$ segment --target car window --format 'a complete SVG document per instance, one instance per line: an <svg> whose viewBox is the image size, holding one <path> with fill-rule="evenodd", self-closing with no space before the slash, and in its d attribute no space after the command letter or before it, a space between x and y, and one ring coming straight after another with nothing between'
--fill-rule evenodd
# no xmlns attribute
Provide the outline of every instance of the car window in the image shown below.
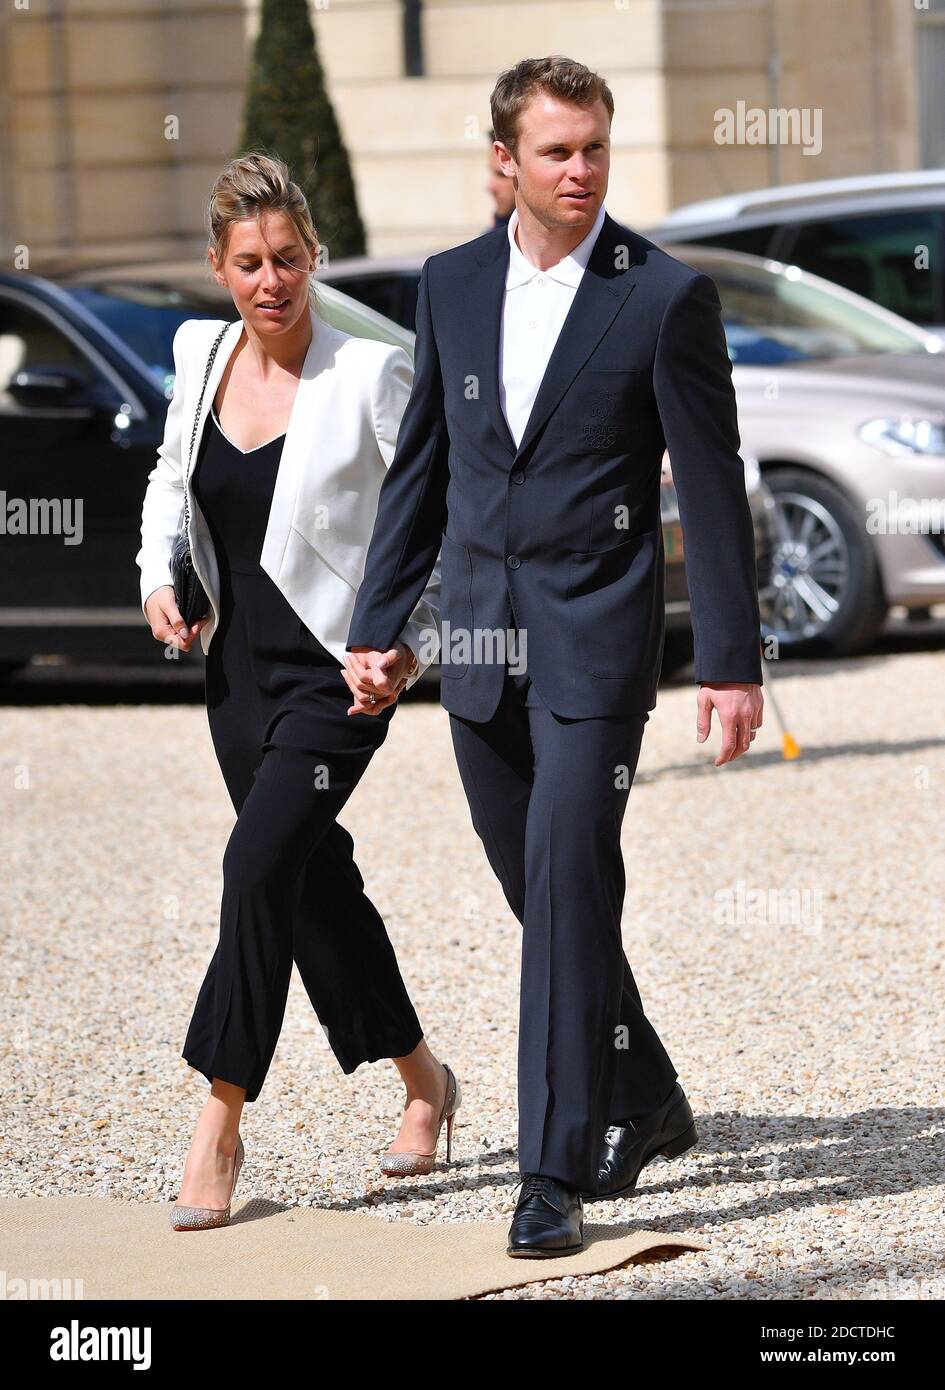
<svg viewBox="0 0 945 1390"><path fill-rule="evenodd" d="M80 384L93 382L98 375L94 367L76 345L47 317L20 303L0 297L0 412L20 414L29 409L25 403L16 399L10 388L17 373L30 368L61 368L75 376Z"/></svg>
<svg viewBox="0 0 945 1390"><path fill-rule="evenodd" d="M331 277L330 284L350 297L399 324L412 330L415 326L416 306L416 290L414 290L413 303L409 319L405 318L403 277L397 272L387 274L343 274Z"/></svg>
<svg viewBox="0 0 945 1390"><path fill-rule="evenodd" d="M330 284L361 304L367 304L368 309L400 323L400 286L395 275L332 275Z"/></svg>
<svg viewBox="0 0 945 1390"><path fill-rule="evenodd" d="M694 254L685 257L688 263L710 275L718 289L730 358L738 365L775 365L786 362L835 358L885 352L922 353L926 350L919 336L877 314L869 303L854 300L831 288L809 280L792 266L779 273L761 264L727 264Z"/></svg>
<svg viewBox="0 0 945 1390"><path fill-rule="evenodd" d="M194 318L206 318L235 320L237 313L230 299L193 291L184 291L167 284L125 283L117 282L110 284L64 284L64 289L104 323L135 352L148 368L160 388L169 399L174 385L173 338L181 322Z"/></svg>
<svg viewBox="0 0 945 1390"><path fill-rule="evenodd" d="M686 237L687 242L717 247L760 256L770 255L772 251L772 242L776 229L769 224L763 226L700 237Z"/></svg>
<svg viewBox="0 0 945 1390"><path fill-rule="evenodd" d="M884 214L868 214L810 222L800 226L792 243L784 248L781 257L841 285L916 323L929 324L938 320L934 271L921 265L921 248L927 248L926 265L936 268L941 234L941 213L924 209Z"/></svg>

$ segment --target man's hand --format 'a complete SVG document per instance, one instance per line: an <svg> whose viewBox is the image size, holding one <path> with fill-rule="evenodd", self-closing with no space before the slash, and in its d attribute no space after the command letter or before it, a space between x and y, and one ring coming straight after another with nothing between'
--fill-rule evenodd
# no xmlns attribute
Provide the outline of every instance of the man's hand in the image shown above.
<svg viewBox="0 0 945 1390"><path fill-rule="evenodd" d="M415 658L410 646L398 640L390 650L384 652L368 647L355 647L347 653L342 673L354 697L354 703L346 710L347 714L363 713L375 715L394 702L405 687L408 675L414 667Z"/></svg>
<svg viewBox="0 0 945 1390"><path fill-rule="evenodd" d="M760 684L724 683L702 683L697 699L697 741L704 742L710 733L713 708L717 710L723 733L722 747L715 761L715 767L732 761L747 751L763 721L763 696Z"/></svg>

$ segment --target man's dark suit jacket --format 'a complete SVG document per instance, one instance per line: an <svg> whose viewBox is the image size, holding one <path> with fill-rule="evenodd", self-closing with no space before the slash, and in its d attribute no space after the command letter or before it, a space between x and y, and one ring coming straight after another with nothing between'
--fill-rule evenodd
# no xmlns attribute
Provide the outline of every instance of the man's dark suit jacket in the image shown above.
<svg viewBox="0 0 945 1390"><path fill-rule="evenodd" d="M414 381L386 478L346 645L389 649L405 625L441 554L441 621L450 631L506 629L511 620L527 634L527 668L539 695L555 714L584 718L653 709L664 642L664 564L660 510L661 459L667 446L679 499L694 636L696 682L761 682L760 627L753 528L746 490L731 372L715 283L607 215L547 366L521 442L517 449L500 406L498 370L500 320L509 255L507 226L426 259L419 284ZM492 717L501 695L506 665L474 660L441 665L441 702L447 710L476 722Z"/></svg>

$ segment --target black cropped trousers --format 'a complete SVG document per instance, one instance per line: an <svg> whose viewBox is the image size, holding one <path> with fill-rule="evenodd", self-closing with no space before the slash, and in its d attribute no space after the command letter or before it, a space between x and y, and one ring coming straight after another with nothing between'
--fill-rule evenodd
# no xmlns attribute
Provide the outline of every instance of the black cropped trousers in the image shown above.
<svg viewBox="0 0 945 1390"><path fill-rule="evenodd" d="M345 1074L365 1062L410 1054L423 1036L383 921L367 894L353 854L353 837L336 819L384 738L396 705L375 716L345 714L352 698L335 658L304 628L268 577L261 571L226 575L222 625L211 640L206 667L207 707L214 747L237 817L224 851L219 938L197 998L183 1050L184 1059L211 1081L214 1076L246 1089L246 1101L256 1100L271 1062L283 1022L293 960L327 1039Z"/></svg>

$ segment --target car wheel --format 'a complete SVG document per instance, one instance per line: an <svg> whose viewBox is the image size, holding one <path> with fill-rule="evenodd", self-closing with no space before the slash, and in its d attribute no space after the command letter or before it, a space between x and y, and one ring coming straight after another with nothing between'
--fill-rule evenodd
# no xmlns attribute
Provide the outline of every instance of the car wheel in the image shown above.
<svg viewBox="0 0 945 1390"><path fill-rule="evenodd" d="M882 627L887 609L876 558L865 528L865 518L840 489L822 476L799 469L778 468L764 473L764 481L772 496L770 552L758 580L763 636L776 635L781 656L821 653L848 654L866 649Z"/></svg>

